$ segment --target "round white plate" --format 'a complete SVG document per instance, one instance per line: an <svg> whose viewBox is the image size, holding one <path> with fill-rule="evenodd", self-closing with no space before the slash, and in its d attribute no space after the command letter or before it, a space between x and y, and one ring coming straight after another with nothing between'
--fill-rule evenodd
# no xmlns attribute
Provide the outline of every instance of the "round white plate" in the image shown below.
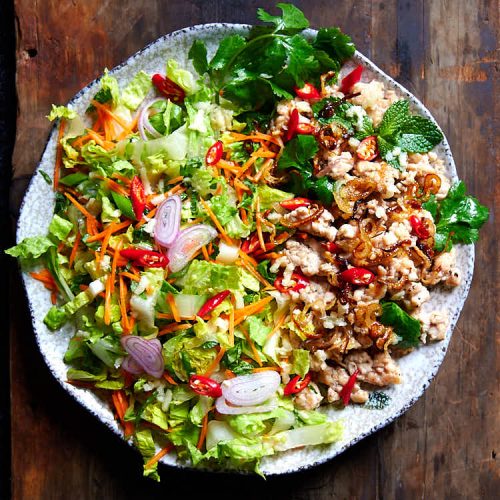
<svg viewBox="0 0 500 500"><path fill-rule="evenodd" d="M342 419L345 423L344 437L339 441L330 445L310 447L278 454L264 459L261 467L264 474L282 474L309 467L334 457L360 440L393 421L404 412L420 397L435 375L445 355L451 335L467 296L472 278L474 259L474 246L457 246L457 264L464 274L462 284L452 290L436 289L431 292L431 301L426 304L428 310L448 310L450 321L445 340L434 344L423 346L399 360L403 382L384 391L391 397L391 404L383 410L369 410L357 405L351 405L341 411L330 408L324 408L331 420ZM69 325L59 332L51 334L43 323L43 318L51 306L49 293L40 283L23 272L23 278L32 318L35 335L41 352L50 370L66 391L116 434L123 435L109 406L92 392L66 383L67 366L62 361L73 328ZM245 33L249 26L234 24L208 24L190 27L162 37L134 55L111 72L123 87L140 69L150 73L164 72L167 59L172 58L177 59L181 66L192 68L187 56L190 47L195 38L204 40L210 53L214 52L220 40L228 34ZM53 213L54 194L51 188L40 175L34 175L25 196L18 221L17 242L26 237L46 234ZM429 112L418 99L387 75L357 51L352 62L364 64L363 80L379 79L401 96L410 100L414 111L432 119ZM53 128L37 171L52 172L55 159L57 131ZM94 81L78 93L70 102L75 110L83 114L90 100L99 88L99 83ZM457 179L455 164L446 139L437 148L438 154L444 159L448 174L453 180ZM164 457L161 462L179 467L189 467L190 463L178 462L173 454ZM314 34L314 30L308 30L309 36Z"/></svg>

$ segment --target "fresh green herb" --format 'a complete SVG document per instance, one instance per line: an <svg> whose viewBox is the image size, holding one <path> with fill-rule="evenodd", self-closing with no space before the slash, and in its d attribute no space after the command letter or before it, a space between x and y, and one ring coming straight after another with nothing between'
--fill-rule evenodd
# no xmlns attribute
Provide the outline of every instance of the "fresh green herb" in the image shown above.
<svg viewBox="0 0 500 500"><path fill-rule="evenodd" d="M481 204L476 198L466 195L466 188L464 182L460 181L454 186L450 190L446 198L439 202L432 195L429 201L423 204L423 207L431 213L436 223L435 246L435 250L440 251L447 251L451 250L453 243L463 243L467 244L476 242L479 237L479 230L488 219L489 215L489 211L487 207Z"/></svg>
<svg viewBox="0 0 500 500"><path fill-rule="evenodd" d="M370 393L368 401L364 404L364 408L372 410L381 410L385 408L389 405L391 401L391 397L385 393L380 391L375 391Z"/></svg>
<svg viewBox="0 0 500 500"><path fill-rule="evenodd" d="M424 153L429 151L443 140L443 136L438 127L430 120L421 116L411 114L409 110L409 102L406 100L399 100L390 106L386 111L381 123L376 131L379 150L383 159L397 169L401 169L400 156L401 152L418 153Z"/></svg>
<svg viewBox="0 0 500 500"><path fill-rule="evenodd" d="M285 189L299 195L307 196L308 192L325 204L331 204L333 201L333 193L334 183L330 178L326 177L316 178L313 174L313 170L311 161L317 152L319 148L315 138L309 135L299 135L287 143L278 164L278 169L290 170L290 180Z"/></svg>
<svg viewBox="0 0 500 500"><path fill-rule="evenodd" d="M233 348L227 350L222 359L224 366L232 371L238 375L246 374L252 372L254 366L246 361L241 359L242 349L242 344L241 340L236 340Z"/></svg>
<svg viewBox="0 0 500 500"><path fill-rule="evenodd" d="M280 99L291 99L294 86L302 87L306 81L317 82L321 73L329 69L339 68L342 62L352 56L355 49L349 37L336 28L324 29L320 30L314 40L310 41L300 33L310 25L301 10L291 4L280 3L276 5L282 12L280 16L274 16L259 8L257 14L258 18L268 25L254 27L247 38L237 35L228 36L222 40L217 51L211 60L207 62L207 52L203 42L197 40L190 49L189 56L199 74L207 74L215 85L217 93L240 107L241 111L262 110L270 112L275 102Z"/></svg>
<svg viewBox="0 0 500 500"><path fill-rule="evenodd" d="M75 186L88 179L88 175L81 172L75 172L77 173L70 174L64 177L59 180L59 183L62 184L66 186Z"/></svg>
<svg viewBox="0 0 500 500"><path fill-rule="evenodd" d="M393 327L395 333L401 339L396 345L400 348L416 347L420 343L421 325L420 321L414 318L404 311L399 305L394 302L382 302L382 314L379 321L384 325Z"/></svg>
<svg viewBox="0 0 500 500"><path fill-rule="evenodd" d="M215 347L219 344L218 343L217 341L208 341L204 343L200 346L203 349L210 349Z"/></svg>
<svg viewBox="0 0 500 500"><path fill-rule="evenodd" d="M116 206L120 210L123 215L132 220L136 220L135 214L133 209L132 204L129 198L123 195L117 193L111 190L111 195Z"/></svg>
<svg viewBox="0 0 500 500"><path fill-rule="evenodd" d="M48 185L52 185L52 180L48 174L44 171L41 168L39 171L40 174Z"/></svg>
<svg viewBox="0 0 500 500"><path fill-rule="evenodd" d="M257 266L257 270L260 274L260 275L266 279L269 283L274 284L277 274L275 273L271 273L269 270L270 264L270 260L262 260Z"/></svg>

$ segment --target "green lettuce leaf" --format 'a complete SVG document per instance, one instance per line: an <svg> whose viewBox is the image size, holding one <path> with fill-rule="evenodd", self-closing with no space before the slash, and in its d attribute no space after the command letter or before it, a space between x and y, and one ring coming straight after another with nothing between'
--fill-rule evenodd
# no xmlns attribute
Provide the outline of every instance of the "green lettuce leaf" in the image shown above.
<svg viewBox="0 0 500 500"><path fill-rule="evenodd" d="M121 97L121 103L131 110L137 109L152 87L151 77L143 71L139 71L123 90Z"/></svg>
<svg viewBox="0 0 500 500"><path fill-rule="evenodd" d="M394 302L382 302L382 314L380 317L380 322L384 325L393 327L394 331L401 339L396 345L401 348L417 347L420 341L421 327L420 321L406 313L399 305Z"/></svg>
<svg viewBox="0 0 500 500"><path fill-rule="evenodd" d="M291 369L291 373L298 375L302 378L309 372L310 364L309 351L302 349L293 349L293 357Z"/></svg>
<svg viewBox="0 0 500 500"><path fill-rule="evenodd" d="M143 458L145 464L155 455L156 451L155 445L150 429L144 429L146 430L137 431L134 436L134 443L137 448L141 454ZM156 462L152 467L148 468L144 467L144 476L149 477L158 481L160 480L158 475L157 468L158 464Z"/></svg>
<svg viewBox="0 0 500 500"><path fill-rule="evenodd" d="M51 122L59 118L73 119L78 115L75 111L65 106L58 106L52 105L51 111L47 117Z"/></svg>
<svg viewBox="0 0 500 500"><path fill-rule="evenodd" d="M44 236L36 236L34 237L28 237L24 239L18 244L6 250L5 253L13 257L17 257L23 259L37 259L46 253L48 249L56 245L48 238Z"/></svg>

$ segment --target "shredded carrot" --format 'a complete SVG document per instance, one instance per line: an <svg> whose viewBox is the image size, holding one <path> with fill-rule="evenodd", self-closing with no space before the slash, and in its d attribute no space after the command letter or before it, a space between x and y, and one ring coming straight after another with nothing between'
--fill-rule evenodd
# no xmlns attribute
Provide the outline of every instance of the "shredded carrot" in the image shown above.
<svg viewBox="0 0 500 500"><path fill-rule="evenodd" d="M127 289L123 278L120 274L119 279L119 297L121 317L121 322L122 328L124 333L129 333L129 327L127 313L127 306L126 301Z"/></svg>
<svg viewBox="0 0 500 500"><path fill-rule="evenodd" d="M157 318L162 319L166 319L170 320L174 319L173 315L171 314L161 313L157 313L156 316ZM196 316L180 316L181 321L182 320L186 320L191 321L196 320Z"/></svg>
<svg viewBox="0 0 500 500"><path fill-rule="evenodd" d="M217 164L217 167L234 174L237 174L240 170L240 169L237 165L221 159Z"/></svg>
<svg viewBox="0 0 500 500"><path fill-rule="evenodd" d="M135 228L139 228L143 226L142 225L146 224L155 214L158 208L159 207L156 207L151 210L150 210L148 214L147 213L148 221L144 216L142 219L138 224L136 224Z"/></svg>
<svg viewBox="0 0 500 500"><path fill-rule="evenodd" d="M129 127L131 126L128 124L121 118L114 113L108 108L102 104L94 100L90 101L94 107L95 106L98 110L100 110L109 117L111 118L117 123L124 129L128 131L128 134L132 132Z"/></svg>
<svg viewBox="0 0 500 500"><path fill-rule="evenodd" d="M145 469L148 469L155 465L164 456L174 449L174 445L173 444L169 444L152 457L144 466Z"/></svg>
<svg viewBox="0 0 500 500"><path fill-rule="evenodd" d="M255 368L253 369L253 373L256 373L268 371L274 371L281 372L281 368L277 366L265 366L267 367L263 367Z"/></svg>
<svg viewBox="0 0 500 500"><path fill-rule="evenodd" d="M133 281L139 282L140 280L141 279L137 276L131 273L124 271L120 273L120 276L123 276L128 278L132 280Z"/></svg>
<svg viewBox="0 0 500 500"><path fill-rule="evenodd" d="M287 314L285 311L276 323L273 328L271 332L268 334L267 339L270 339L281 327L284 324Z"/></svg>
<svg viewBox="0 0 500 500"><path fill-rule="evenodd" d="M272 159L266 161L262 167L257 173L254 177L254 181L259 181L270 169L274 163Z"/></svg>
<svg viewBox="0 0 500 500"><path fill-rule="evenodd" d="M73 266L81 239L81 232L77 231L74 244L69 258L69 267L72 268Z"/></svg>
<svg viewBox="0 0 500 500"><path fill-rule="evenodd" d="M185 330L192 328L192 326L194 326L189 323L180 324L176 323L172 323L159 331L158 336L160 336L168 334L176 331Z"/></svg>
<svg viewBox="0 0 500 500"><path fill-rule="evenodd" d="M166 372L163 373L163 378L169 383L172 385L178 385L176 381Z"/></svg>
<svg viewBox="0 0 500 500"><path fill-rule="evenodd" d="M260 367L262 367L262 360L256 348L254 343L251 338L248 332L247 332L245 328L241 329L250 347L254 356L255 361L257 362Z"/></svg>
<svg viewBox="0 0 500 500"><path fill-rule="evenodd" d="M244 208L240 208L239 210L240 212L240 216L243 223L246 224L248 221L246 210Z"/></svg>
<svg viewBox="0 0 500 500"><path fill-rule="evenodd" d="M256 314L264 309L267 305L269 303L275 298L271 296L268 296L254 303L244 307L240 309L235 309L235 326L242 322L248 316Z"/></svg>
<svg viewBox="0 0 500 500"><path fill-rule="evenodd" d="M263 277L262 276L244 257L243 259L236 261L237 265L241 263L242 266L260 282L264 285L266 289L271 290L275 288Z"/></svg>
<svg viewBox="0 0 500 500"><path fill-rule="evenodd" d="M184 176L178 176L171 179L167 182L168 185L175 184L179 183L180 182L184 179Z"/></svg>
<svg viewBox="0 0 500 500"><path fill-rule="evenodd" d="M205 245L203 245L201 249L202 251L203 256L206 261L210 261L210 255L209 257L207 249Z"/></svg>
<svg viewBox="0 0 500 500"><path fill-rule="evenodd" d="M132 184L131 183L131 180L125 176L120 174L116 172L114 172L111 177L115 178L123 182L128 185Z"/></svg>
<svg viewBox="0 0 500 500"><path fill-rule="evenodd" d="M52 291L51 294L51 302L54 306L57 302L57 293L56 291Z"/></svg>
<svg viewBox="0 0 500 500"><path fill-rule="evenodd" d="M232 241L224 230L222 226L206 201L200 198L200 201L217 228L222 237L229 245L233 245L233 241Z"/></svg>
<svg viewBox="0 0 500 500"><path fill-rule="evenodd" d="M104 237L101 246L100 255L100 259L101 261L106 253L106 251L107 247L115 226L115 223L112 223L106 228Z"/></svg>
<svg viewBox="0 0 500 500"><path fill-rule="evenodd" d="M53 289L57 290L57 286L55 281L48 269L44 269L38 272L30 272L29 274L34 278L41 282L49 289Z"/></svg>
<svg viewBox="0 0 500 500"><path fill-rule="evenodd" d="M172 293L168 293L166 299L169 306L172 314L176 322L180 322L181 318L176 304L175 299Z"/></svg>
<svg viewBox="0 0 500 500"><path fill-rule="evenodd" d="M104 139L96 132L92 130L88 130L88 134L96 143L102 147L107 150L110 149L109 146L110 142Z"/></svg>
<svg viewBox="0 0 500 500"><path fill-rule="evenodd" d="M241 250L239 250L239 256L250 264L255 267L257 267L258 263L253 257L247 254Z"/></svg>
<svg viewBox="0 0 500 500"><path fill-rule="evenodd" d="M219 364L226 351L225 347L220 347L220 349L217 355L207 369L206 373L205 371L205 376L209 377L215 370Z"/></svg>
<svg viewBox="0 0 500 500"><path fill-rule="evenodd" d="M128 403L125 396L124 392L121 390L112 393L112 398L117 414L122 425L124 429L124 433L125 437L132 435L134 430L133 422L126 422L124 419L125 413L128 407Z"/></svg>
<svg viewBox="0 0 500 500"><path fill-rule="evenodd" d="M64 133L66 125L65 120L61 120L58 133L57 146L55 166L54 168L53 185L54 191L57 191L59 187L60 168L61 168L63 148L61 143Z"/></svg>
<svg viewBox="0 0 500 500"><path fill-rule="evenodd" d="M208 420L208 412L203 418L202 422L202 426L197 446L198 449L201 450L205 441L206 436L207 432Z"/></svg>
<svg viewBox="0 0 500 500"><path fill-rule="evenodd" d="M70 201L87 219L92 221L93 223L98 224L98 223L95 217L72 196L66 192L64 192L64 196L66 196Z"/></svg>
<svg viewBox="0 0 500 500"><path fill-rule="evenodd" d="M116 182L112 180L105 177L103 177L99 175L95 175L95 178L105 181L107 186L108 187L113 191L117 193L127 197L129 196L129 192L127 189Z"/></svg>
<svg viewBox="0 0 500 500"><path fill-rule="evenodd" d="M258 132L248 136L243 134L231 132L231 136L234 140L236 142L250 140L254 142L266 141L279 145L281 145L276 137Z"/></svg>
<svg viewBox="0 0 500 500"><path fill-rule="evenodd" d="M239 170L240 171L236 174L236 178L240 178L255 162L255 161L259 158L255 156L251 156Z"/></svg>
<svg viewBox="0 0 500 500"><path fill-rule="evenodd" d="M225 375L226 379L229 379L234 378L237 376L231 370L227 369L225 371Z"/></svg>
<svg viewBox="0 0 500 500"><path fill-rule="evenodd" d="M262 231L262 227L260 211L260 199L258 195L256 198L256 229L260 246L262 250L262 251L266 252L266 248L264 240Z"/></svg>
<svg viewBox="0 0 500 500"><path fill-rule="evenodd" d="M109 233L112 234L130 226L131 222L132 221L126 221L118 224L114 224L112 229L110 232L110 226L108 226L105 230L94 235L88 238L87 241L89 243L101 240Z"/></svg>
<svg viewBox="0 0 500 500"><path fill-rule="evenodd" d="M91 137L89 134L86 134L79 137L71 143L71 146L74 148L78 148L82 146L83 144L83 142L87 141L92 138Z"/></svg>
<svg viewBox="0 0 500 500"><path fill-rule="evenodd" d="M259 158L275 158L277 154L271 151L264 151L263 148L262 148L257 151L251 154Z"/></svg>

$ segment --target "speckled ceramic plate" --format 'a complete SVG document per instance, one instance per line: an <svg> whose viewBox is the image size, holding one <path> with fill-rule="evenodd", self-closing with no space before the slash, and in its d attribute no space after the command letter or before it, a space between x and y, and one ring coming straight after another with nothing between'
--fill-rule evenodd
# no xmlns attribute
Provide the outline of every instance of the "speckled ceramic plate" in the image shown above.
<svg viewBox="0 0 500 500"><path fill-rule="evenodd" d="M434 290L426 309L448 311L450 321L445 341L421 347L399 361L404 382L385 391L391 398L391 404L383 410L368 410L356 405L351 405L341 411L330 408L325 409L330 419L343 419L345 423L345 432L341 441L332 444L290 451L266 458L262 461L262 471L267 474L284 474L324 462L344 451L355 443L391 422L408 409L422 394L436 373L445 355L450 338L466 298L472 278L474 259L474 248L470 245L457 247L457 264L463 273L463 280L461 285L452 290ZM73 329L68 325L60 332L50 333L43 323L43 318L51 305L49 294L42 284L23 273L24 282L31 312L35 334L41 352L50 370L66 391L94 415L112 431L121 436L122 432L113 417L111 409L91 391L75 387L66 383L66 366L62 359ZM223 36L247 31L249 26L226 24L209 24L191 27L164 36L133 56L111 72L124 86L138 70L144 70L150 73L163 72L167 58L175 58L183 65L191 67L186 55L194 39L202 39L206 42L208 49L214 51ZM18 242L25 237L46 234L54 206L54 193L41 176L35 174L25 196L19 219L17 235ZM431 115L421 102L357 51L352 63L362 63L366 69L363 74L363 80L379 79L403 97L410 100L415 111L431 119ZM75 96L70 102L75 110L82 114L100 85L95 80ZM50 136L37 171L41 169L52 173L55 156L57 135L54 128ZM456 169L446 138L438 148L438 153L444 160L450 177L456 181ZM162 459L163 463L179 467L185 467L190 465L177 462L175 456L167 456Z"/></svg>

